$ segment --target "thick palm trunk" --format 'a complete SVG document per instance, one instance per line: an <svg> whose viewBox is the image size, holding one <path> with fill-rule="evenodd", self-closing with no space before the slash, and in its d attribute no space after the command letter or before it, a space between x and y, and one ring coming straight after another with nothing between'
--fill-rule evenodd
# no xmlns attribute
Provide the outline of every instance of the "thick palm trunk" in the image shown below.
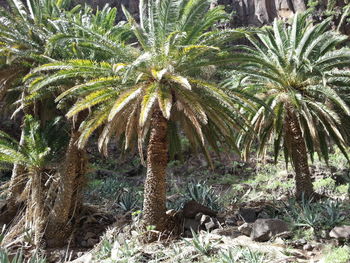
<svg viewBox="0 0 350 263"><path fill-rule="evenodd" d="M143 221L145 226L155 226L157 231L164 231L166 216L166 171L168 160L167 125L168 127L167 121L158 107L157 106L152 116L151 125L151 132L147 152L147 170L144 193L143 216Z"/></svg>
<svg viewBox="0 0 350 263"><path fill-rule="evenodd" d="M77 128L72 128L70 141L67 150L64 164L65 166L61 174L59 187L52 211L50 213L45 236L48 246L56 247L65 245L73 227L72 220L79 211L82 205L81 193L83 185L83 178L86 171L86 167L87 159L85 155L85 150L79 149L77 145L77 140L79 139L80 133Z"/></svg>
<svg viewBox="0 0 350 263"><path fill-rule="evenodd" d="M287 111L286 122L286 129L287 127L286 135L290 145L289 149L290 153L295 172L296 192L296 196L299 200L303 195L305 198L309 198L314 194L313 185L311 179L311 175L308 163L307 151L301 128L297 117L291 108Z"/></svg>

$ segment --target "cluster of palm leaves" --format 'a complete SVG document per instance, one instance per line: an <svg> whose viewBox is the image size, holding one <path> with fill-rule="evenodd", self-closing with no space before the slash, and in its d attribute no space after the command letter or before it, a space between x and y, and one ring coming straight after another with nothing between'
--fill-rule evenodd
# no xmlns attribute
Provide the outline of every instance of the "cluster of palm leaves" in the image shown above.
<svg viewBox="0 0 350 263"><path fill-rule="evenodd" d="M96 11L87 6L73 6L69 1L33 0L24 5L20 0L8 0L10 10L0 9L0 25L1 91L15 88L19 97L15 104L17 112L32 113L41 119L64 115L72 128L66 154L67 168L62 180L65 186L57 193L69 198L68 203L75 198L82 171L72 165L93 134L98 135L98 147L102 153L107 154L108 144L114 136L126 150L137 146L143 163L147 166L143 212L144 226L154 225L158 231L166 231L166 169L169 158L181 150L181 136L186 136L193 147L204 152L210 165L210 150L217 151L224 146L247 154L257 145L259 155L264 155L273 141L276 161L282 148L286 161L291 160L296 173L297 195L312 195L313 191L308 163L308 153L312 160L315 152L327 162L330 144L335 144L346 154L348 135L342 116L350 115L347 99L347 88L350 83L350 51L347 47L339 48L348 38L329 30L329 20L313 26L307 15L296 14L291 24L276 20L272 26L253 31L238 29L219 29L216 23L229 18L222 6L212 7L207 0L140 0L139 22L123 7L123 12L127 21L117 23L117 10L108 6ZM39 170L45 166L52 149L40 146L38 151L31 149L29 166L22 149L26 143L15 146L11 153L0 148L1 161L24 166L30 171L33 159L38 162ZM68 206L59 223L63 226L72 209ZM247 45L234 44L238 38L245 38L251 43ZM223 82L222 71L229 72L230 77ZM65 203L57 201L53 206L62 209ZM45 217L55 217L55 211ZM54 103L57 107L48 107Z"/></svg>

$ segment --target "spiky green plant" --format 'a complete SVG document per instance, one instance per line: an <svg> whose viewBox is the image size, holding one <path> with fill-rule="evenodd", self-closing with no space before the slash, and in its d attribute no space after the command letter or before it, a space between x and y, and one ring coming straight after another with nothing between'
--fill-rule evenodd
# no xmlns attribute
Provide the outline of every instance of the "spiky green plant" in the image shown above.
<svg viewBox="0 0 350 263"><path fill-rule="evenodd" d="M112 136L123 139L125 149L130 149L136 139L142 160L144 153L143 147L147 143L147 173L145 185L144 212L144 224L157 226L157 230L164 230L166 214L165 195L166 190L165 175L169 152L178 151L180 146L179 129L181 128L195 148L200 148L209 156L207 145L217 149L217 141L224 141L229 145L234 146L232 127L240 129L246 126L237 105L246 106L241 100L247 99L243 96L229 97L219 85L215 77L217 67L223 65L232 65L229 42L243 35L241 30L215 30L215 22L228 17L221 6L209 10L210 1L196 0L152 0L140 2L140 24L124 9L123 10L134 38L127 42L122 38L109 39L96 33L96 37L101 40L99 50L105 50L107 59L73 60L51 63L37 68L27 79L32 80L31 91L36 92L48 86L53 86L68 80L75 80L78 84L59 95L57 101L67 98L77 98L77 102L70 109L66 116L73 117L89 108L92 111L80 127L82 133L78 143L80 147L84 146L91 135L98 127L105 126L99 137L99 149L106 153L107 146ZM44 74L33 81L35 74ZM98 47L91 46L93 51Z"/></svg>
<svg viewBox="0 0 350 263"><path fill-rule="evenodd" d="M299 199L303 194L309 198L313 193L313 189L308 162L308 153L312 161L316 153L328 163L329 156L329 142L334 142L347 158L346 145L344 138L346 132L341 123L338 113L340 111L347 115L350 115L350 110L338 92L342 90L347 90L350 82L350 74L346 69L350 64L350 52L348 48L337 49L348 37L330 30L330 19L326 20L319 24L313 25L306 14L296 14L291 24L276 20L272 27L266 27L254 37L248 37L251 46L241 45L236 60L242 62L233 73L235 77L227 82L236 89L249 90L265 101L267 107L261 107L251 118L251 123L258 135L259 142L258 155L264 155L269 145L273 141L274 154L276 162L281 150L283 150L286 162L290 159L295 171L296 189L296 195ZM240 138L240 144L247 152L256 138L250 134L243 134Z"/></svg>
<svg viewBox="0 0 350 263"><path fill-rule="evenodd" d="M22 196L27 207L22 215L25 219L25 223L30 226L33 233L33 242L36 246L40 246L41 239L44 233L45 227L45 209L44 182L47 183L44 179L49 175L49 171L53 169L53 165L58 163L60 154L66 143L66 136L59 121L49 122L44 130L40 125L40 122L28 115L25 119L24 142L21 144L4 132L0 131L0 165L5 164L18 164L24 167L26 172L20 175L20 180L27 181ZM10 230L8 234L12 232Z"/></svg>

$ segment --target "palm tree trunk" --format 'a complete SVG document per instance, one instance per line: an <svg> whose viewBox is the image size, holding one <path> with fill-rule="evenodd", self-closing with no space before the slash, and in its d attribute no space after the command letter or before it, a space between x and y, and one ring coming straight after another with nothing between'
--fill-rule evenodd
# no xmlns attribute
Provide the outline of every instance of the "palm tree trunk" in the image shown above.
<svg viewBox="0 0 350 263"><path fill-rule="evenodd" d="M301 128L297 117L292 108L287 109L286 122L286 135L290 145L289 149L290 153L295 172L296 192L296 196L299 200L304 196L305 198L309 198L314 194L313 185L311 179L311 175L308 163L307 151Z"/></svg>
<svg viewBox="0 0 350 263"><path fill-rule="evenodd" d="M143 217L144 226L155 226L156 230L161 231L165 231L166 209L166 171L168 160L168 151L167 132L168 124L161 111L158 106L157 106L153 113L151 121L151 132L147 152L147 171L144 190Z"/></svg>
<svg viewBox="0 0 350 263"><path fill-rule="evenodd" d="M75 125L77 126L72 128L70 141L68 146L65 158L64 168L61 173L60 184L56 199L52 211L50 212L48 224L45 235L48 246L57 247L65 245L69 236L72 232L73 224L70 222L79 211L82 205L81 191L83 186L83 180L86 169L87 157L86 159L85 150L79 149L77 145L77 141L80 137L80 133L78 130L79 125Z"/></svg>
<svg viewBox="0 0 350 263"><path fill-rule="evenodd" d="M22 165L15 163L13 167L10 183L9 192L10 192L9 197L9 201L15 201L19 195L20 195L23 190L24 183L22 182L21 177L25 173L25 169ZM24 142L24 127L22 127L21 137L20 140L19 145L22 146L23 146Z"/></svg>
<svg viewBox="0 0 350 263"><path fill-rule="evenodd" d="M10 181L9 190L9 194L6 200L7 202L6 206L6 210L0 215L0 222L4 224L8 224L16 215L18 210L21 205L18 201L19 198L25 186L24 174L26 173L25 168L21 165L17 163L15 163L12 170L12 173ZM24 128L22 128L21 136L19 145L20 143L21 147L24 143Z"/></svg>
<svg viewBox="0 0 350 263"><path fill-rule="evenodd" d="M32 201L29 206L34 206L33 213L30 217L32 219L31 222L33 224L34 230L34 243L37 248L41 247L40 246L40 243L44 233L44 225L45 219L43 218L44 216L44 202L42 188L41 175L39 171L37 171L32 174L32 183L31 187L32 191L32 195L31 197ZM27 208L27 213L31 213L30 209Z"/></svg>
<svg viewBox="0 0 350 263"><path fill-rule="evenodd" d="M9 193L10 193L8 199L9 204L13 205L15 206L10 208L10 209L14 208L17 204L17 199L20 195L24 189L25 183L22 179L23 174L25 173L25 169L22 165L15 163L13 168L10 182ZM22 103L22 108L24 115L26 115L30 113L30 109L25 105L23 104L26 96L27 95L25 91L23 91L21 95ZM25 125L24 120L22 120L21 135L19 145L22 146L24 145L25 129Z"/></svg>

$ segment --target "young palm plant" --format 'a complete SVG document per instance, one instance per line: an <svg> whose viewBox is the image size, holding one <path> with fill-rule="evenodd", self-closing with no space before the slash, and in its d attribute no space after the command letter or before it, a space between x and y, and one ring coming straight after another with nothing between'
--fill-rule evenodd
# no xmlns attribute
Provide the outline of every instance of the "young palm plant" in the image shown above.
<svg viewBox="0 0 350 263"><path fill-rule="evenodd" d="M330 21L326 20L320 24L312 25L306 14L302 15L296 14L291 25L278 20L274 21L273 27L266 27L254 38L249 36L250 46L241 45L236 55L241 64L234 73L234 78L228 80L227 84L235 89L249 90L265 101L268 107L261 107L251 118L251 123L258 135L259 143L258 154L264 155L272 139L273 140L275 161L277 161L280 150L283 149L286 162L290 159L295 171L296 195L300 199L303 195L309 198L314 194L308 162L308 152L312 161L315 152L328 163L328 148L331 141L337 145L346 157L344 136L345 132L340 122L339 111L349 116L349 108L337 92L347 87L349 82L349 72L345 70L350 65L350 50L346 48L335 49L348 38L329 30ZM250 134L241 134L240 143L247 151L256 138Z"/></svg>
<svg viewBox="0 0 350 263"><path fill-rule="evenodd" d="M103 125L104 129L100 134L98 146L102 152L107 153L107 145L113 135L122 139L125 149L131 148L136 140L142 160L144 153L143 147L147 143L147 170L144 195L143 218L145 226L155 226L156 230L163 231L166 227L166 170L170 151L180 149L179 129L181 129L195 148L200 148L209 156L207 148L210 144L216 150L218 141L224 141L230 145L234 146L232 127L239 129L245 128L245 122L238 109L237 105L246 106L244 96L230 97L218 85L215 76L217 66L233 64L228 51L230 41L242 36L243 32L236 30L215 30L215 22L228 18L222 7L210 9L210 1L196 0L189 1L181 0L153 0L140 3L140 24L124 8L123 11L129 23L125 26L131 30L134 36L131 40L126 42L114 37L112 41L105 37L98 37L101 41L98 48L95 44L93 49L105 50L109 58L101 61L98 57L91 60L73 60L47 64L37 68L32 75L28 76L28 80L35 78L35 74L43 74L31 82L32 92L36 92L48 86L52 86L68 79L74 79L78 84L67 90L57 97L57 102L69 98L77 98L76 102L67 113L67 117L72 117L89 108L90 114L80 127L81 135L78 142L80 147L84 146L91 135L97 128Z"/></svg>
<svg viewBox="0 0 350 263"><path fill-rule="evenodd" d="M58 157L65 145L65 136L61 129L61 125L58 120L48 123L44 129L40 127L40 122L34 119L31 115L25 116L25 127L23 144L19 143L8 135L0 131L0 164L19 164L25 168L26 173L20 175L23 181L28 176L26 184L25 190L22 194L22 198L26 204L26 208L24 214L20 213L19 217L19 221L32 231L33 235L33 241L34 245L39 246L45 231L47 209L45 209L45 193L48 183L43 181L50 181L50 173L53 169L53 164L57 164ZM6 234L5 239L9 236L18 234L17 229L21 229L21 224L19 223Z"/></svg>

